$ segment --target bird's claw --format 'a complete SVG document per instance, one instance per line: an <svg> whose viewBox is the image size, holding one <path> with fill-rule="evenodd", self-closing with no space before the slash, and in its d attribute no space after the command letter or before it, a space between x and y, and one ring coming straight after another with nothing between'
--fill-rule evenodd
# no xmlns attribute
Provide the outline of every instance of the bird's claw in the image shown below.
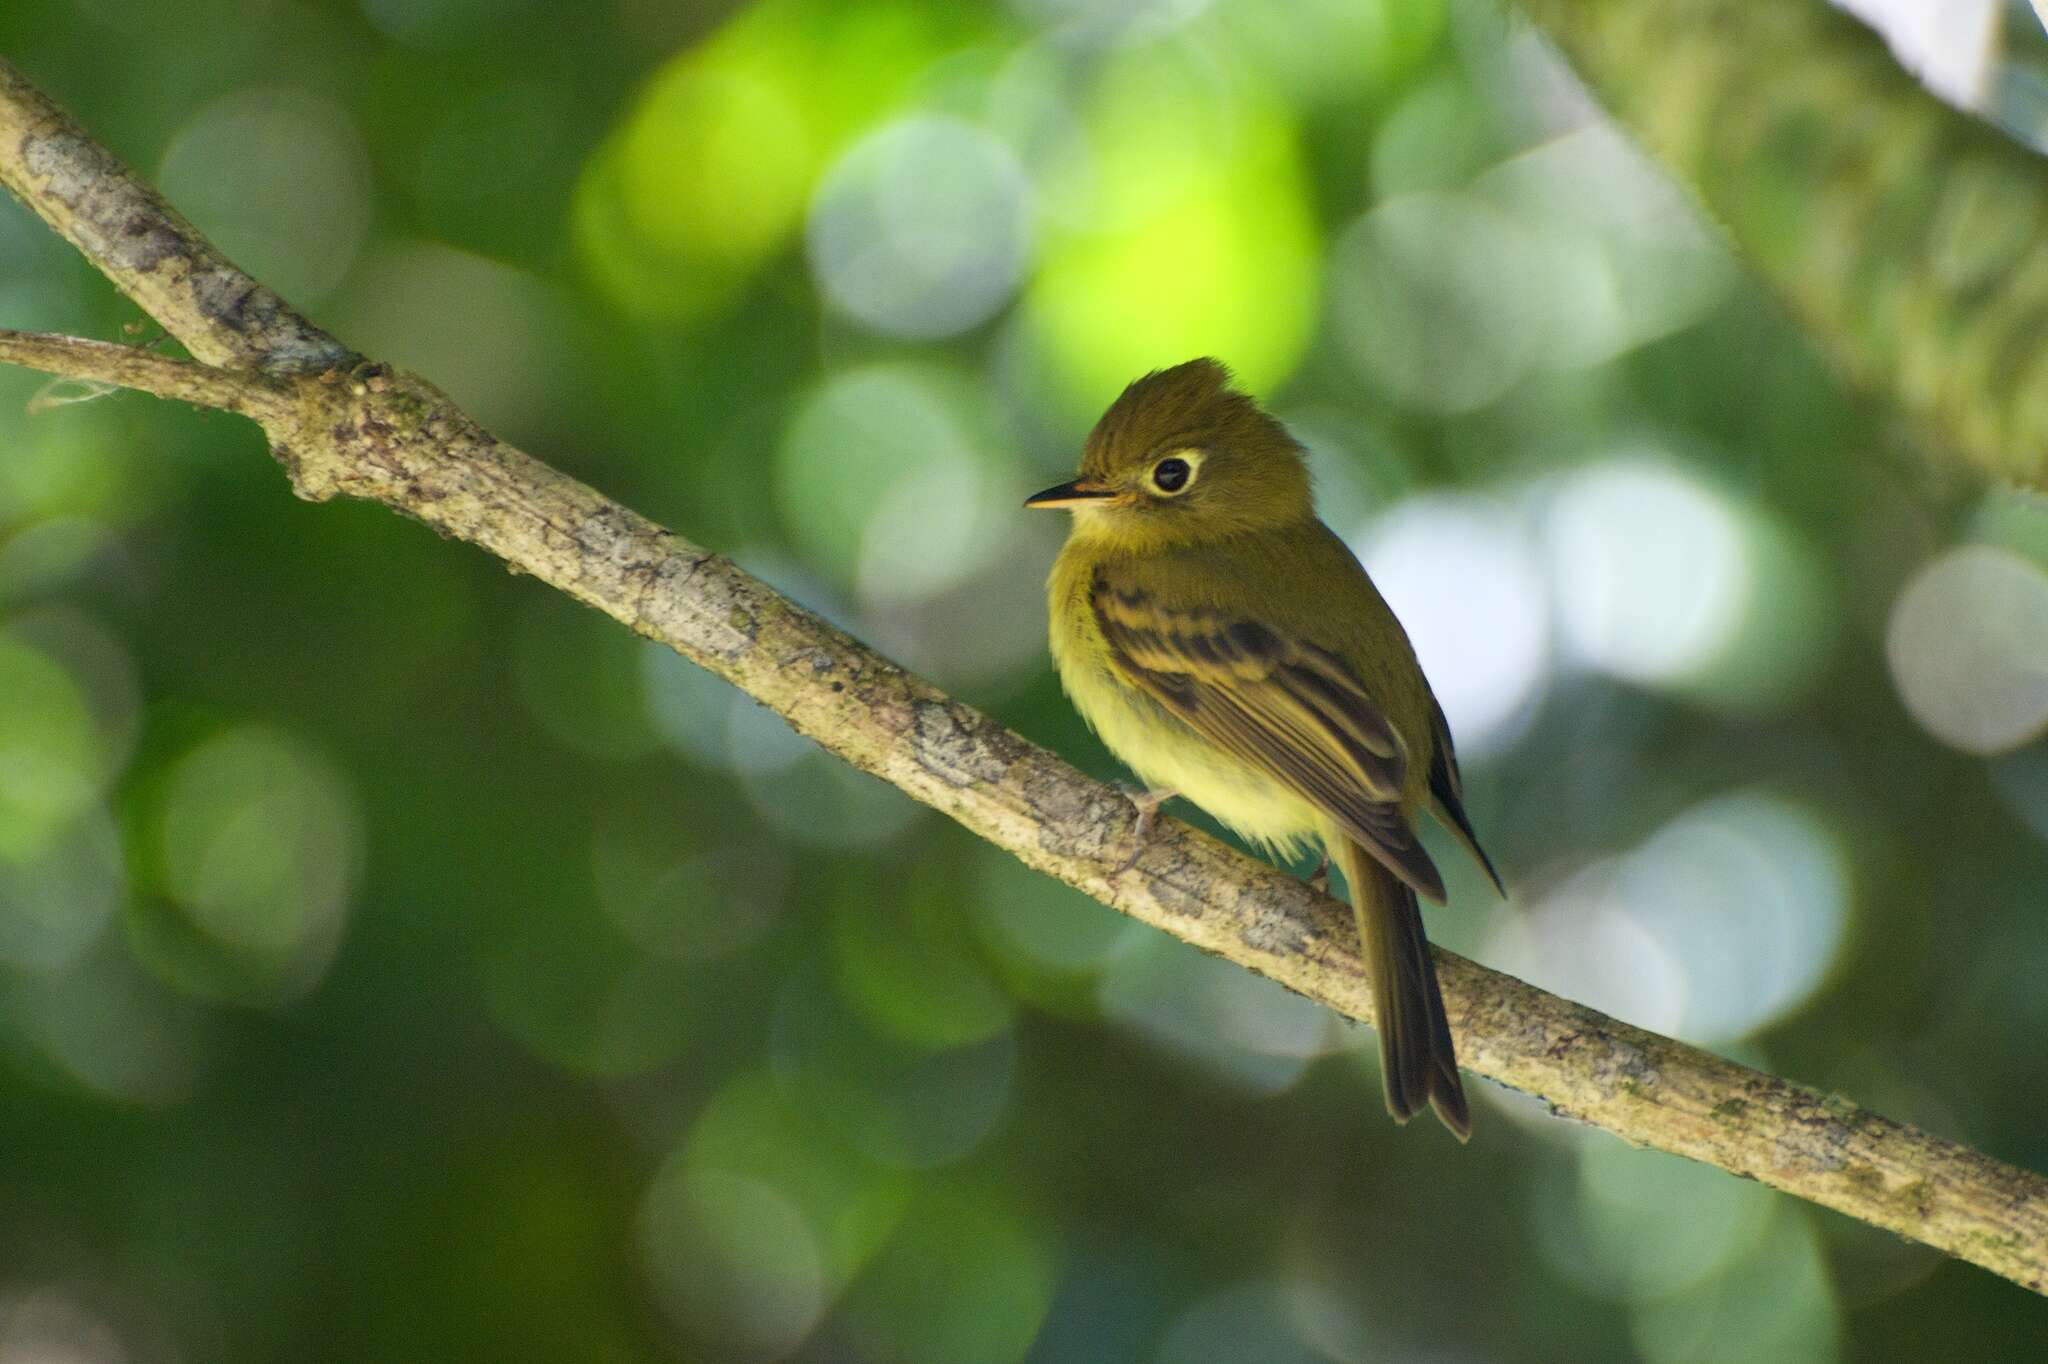
<svg viewBox="0 0 2048 1364"><path fill-rule="evenodd" d="M1321 895L1330 895L1330 860L1326 851L1321 857L1317 868L1308 879L1308 884Z"/></svg>
<svg viewBox="0 0 2048 1364"><path fill-rule="evenodd" d="M1133 830L1133 849L1131 855L1117 870L1116 874L1120 875L1134 867L1148 843L1159 808L1168 800L1174 798L1177 793L1171 789L1159 788L1139 790L1124 786L1123 793L1137 812Z"/></svg>

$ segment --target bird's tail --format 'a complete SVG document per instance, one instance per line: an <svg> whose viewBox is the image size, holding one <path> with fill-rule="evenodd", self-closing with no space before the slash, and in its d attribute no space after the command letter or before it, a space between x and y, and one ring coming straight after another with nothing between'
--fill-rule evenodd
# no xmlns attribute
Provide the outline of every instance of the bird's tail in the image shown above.
<svg viewBox="0 0 2048 1364"><path fill-rule="evenodd" d="M1334 854L1349 885L1375 1001L1387 1108L1396 1120L1404 1123L1428 1104L1461 1141L1470 1138L1470 1120L1451 1035L1414 891L1348 838L1333 835Z"/></svg>

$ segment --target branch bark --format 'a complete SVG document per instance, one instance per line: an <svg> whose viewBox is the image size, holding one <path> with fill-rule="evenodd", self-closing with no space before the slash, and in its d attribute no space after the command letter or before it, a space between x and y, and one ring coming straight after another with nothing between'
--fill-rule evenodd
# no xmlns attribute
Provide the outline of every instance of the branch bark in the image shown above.
<svg viewBox="0 0 2048 1364"><path fill-rule="evenodd" d="M275 390L255 376L170 357L137 347L63 335L24 332L0 328L0 362L89 383L110 385L255 417L269 405Z"/></svg>
<svg viewBox="0 0 2048 1364"><path fill-rule="evenodd" d="M90 343L13 340L13 355L54 371L136 385L245 412L261 423L299 495L316 500L342 495L375 500L480 547L732 681L841 758L888 781L1040 870L1139 920L1256 971L1355 1020L1373 1022L1372 1002L1348 909L1184 824L1165 819L1132 863L1133 812L1124 797L866 648L737 568L491 436L422 379L359 360L239 272L2 62L0 66L0 180L67 234L93 262L198 354L220 358L200 389L160 360L131 370ZM1466 1067L1632 1142L1701 1160L1923 1242L2039 1291L2048 1291L2048 1180L1903 1124L1621 1022L1438 949L1441 984ZM268 299L257 326L243 310L215 308L217 298ZM124 245L140 235L153 243L141 256Z"/></svg>
<svg viewBox="0 0 2048 1364"><path fill-rule="evenodd" d="M1898 406L1928 449L1961 459L1992 475L2048 490L2048 162L1981 121L1932 98L1895 60L1875 31L1821 0L1519 0L1609 110L1687 182L1809 333L1854 383Z"/></svg>

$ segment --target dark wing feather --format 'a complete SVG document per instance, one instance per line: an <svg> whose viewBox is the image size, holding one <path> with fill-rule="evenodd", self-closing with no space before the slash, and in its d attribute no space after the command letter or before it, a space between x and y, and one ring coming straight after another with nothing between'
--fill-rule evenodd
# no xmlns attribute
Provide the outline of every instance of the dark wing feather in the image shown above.
<svg viewBox="0 0 2048 1364"><path fill-rule="evenodd" d="M1436 903L1444 899L1440 875L1419 843L1401 805L1408 757L1405 745L1349 668L1335 655L1311 643L1289 639L1257 622L1229 618L1211 608L1172 608L1138 587L1112 582L1107 571L1097 571L1091 596L1096 618L1119 670L1197 733L1247 764L1270 774L1319 809L1403 880Z"/></svg>
<svg viewBox="0 0 2048 1364"><path fill-rule="evenodd" d="M1434 754L1429 783L1437 814L1452 830L1484 870L1499 894L1505 894L1504 887L1489 857L1481 846L1462 806L1462 782L1447 720L1440 706L1432 699L1432 719L1434 735Z"/></svg>

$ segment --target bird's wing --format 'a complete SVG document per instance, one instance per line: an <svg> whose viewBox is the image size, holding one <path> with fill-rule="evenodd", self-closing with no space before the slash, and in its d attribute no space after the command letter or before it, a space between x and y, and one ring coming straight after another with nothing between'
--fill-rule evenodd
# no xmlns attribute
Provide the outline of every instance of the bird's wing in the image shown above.
<svg viewBox="0 0 2048 1364"><path fill-rule="evenodd" d="M1429 781L1431 795L1436 815L1458 838L1483 869L1498 893L1505 894L1504 886L1489 857L1480 844L1462 805L1462 783L1448 722L1440 705L1432 699L1432 723L1434 739L1434 755Z"/></svg>
<svg viewBox="0 0 2048 1364"><path fill-rule="evenodd" d="M1107 566L1097 571L1090 591L1093 610L1118 670L1197 733L1243 762L1271 775L1332 819L1345 833L1420 893L1439 903L1445 898L1440 875L1418 841L1401 804L1408 759L1407 747L1351 669L1329 650L1207 606L1176 606Z"/></svg>

